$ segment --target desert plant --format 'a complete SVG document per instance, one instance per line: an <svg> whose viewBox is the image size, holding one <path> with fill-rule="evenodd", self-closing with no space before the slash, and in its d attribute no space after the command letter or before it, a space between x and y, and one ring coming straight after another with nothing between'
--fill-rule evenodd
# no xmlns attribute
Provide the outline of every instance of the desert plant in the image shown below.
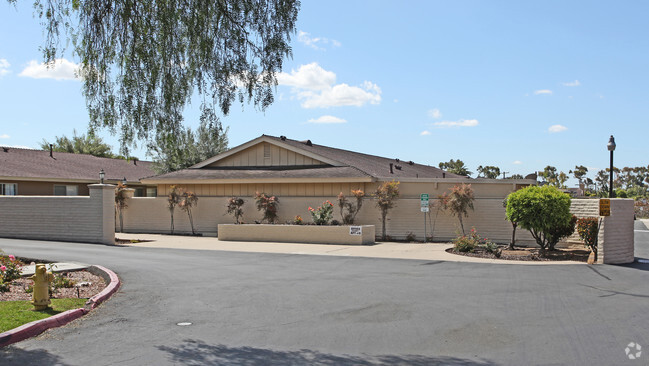
<svg viewBox="0 0 649 366"><path fill-rule="evenodd" d="M115 190L115 207L117 215L118 215L120 228L120 232L123 232L123 211L128 207L127 202L128 198L127 191L128 193L127 186L119 182Z"/></svg>
<svg viewBox="0 0 649 366"><path fill-rule="evenodd" d="M256 206L258 211L262 211L263 215L262 222L265 221L271 224L275 222L277 217L278 208L279 202L278 198L274 196L270 196L264 193L256 192L255 197Z"/></svg>
<svg viewBox="0 0 649 366"><path fill-rule="evenodd" d="M352 195L356 198L356 202L351 202L346 198L342 192L338 195L338 199L340 210L340 214L344 225L353 225L356 216L360 210L362 206L365 193L361 189L357 190L351 190Z"/></svg>
<svg viewBox="0 0 649 366"><path fill-rule="evenodd" d="M175 185L171 185L173 186L170 186L170 192L167 199L167 206L169 210L171 219L171 234L175 233L174 232L174 214L175 208L178 204L180 201L180 196L178 190L178 189Z"/></svg>
<svg viewBox="0 0 649 366"><path fill-rule="evenodd" d="M596 218L581 218L577 220L577 230L580 238L584 240L585 245L594 253L595 261L597 261L598 247L598 238L599 230L601 223L600 219Z"/></svg>
<svg viewBox="0 0 649 366"><path fill-rule="evenodd" d="M474 193L470 184L463 184L459 185L455 185L451 190L445 203L444 209L450 211L453 216L457 216L459 221L462 234L465 235L465 232L463 224L463 217L468 217L468 209L474 209L473 203L474 199Z"/></svg>
<svg viewBox="0 0 649 366"><path fill-rule="evenodd" d="M193 192L181 190L180 195L180 199L178 203L179 207L188 214L189 219L192 232L192 235L195 235L195 233L193 221L192 208L197 205L198 198Z"/></svg>
<svg viewBox="0 0 649 366"><path fill-rule="evenodd" d="M541 247L540 254L544 255L546 251L554 246L569 231L569 227L573 216L570 212L570 197L556 188L549 186L530 186L509 194L507 198L507 205L506 209L507 219L512 222L517 222L520 227L530 231L536 242Z"/></svg>
<svg viewBox="0 0 649 366"><path fill-rule="evenodd" d="M239 224L241 223L240 219L243 215L243 211L242 207L245 202L242 198L238 197L232 197L228 199L227 210L227 214L230 214L234 216L235 220L235 224Z"/></svg>
<svg viewBox="0 0 649 366"><path fill-rule="evenodd" d="M387 240L386 231L386 220L388 212L396 205L396 201L399 196L399 182L392 181L388 182L387 181L377 187L373 195L376 200L376 205L379 209L381 214L382 226L382 240Z"/></svg>
<svg viewBox="0 0 649 366"><path fill-rule="evenodd" d="M320 206L315 209L311 207L307 207L312 217L313 221L316 225L327 225L333 216L333 205L328 199Z"/></svg>

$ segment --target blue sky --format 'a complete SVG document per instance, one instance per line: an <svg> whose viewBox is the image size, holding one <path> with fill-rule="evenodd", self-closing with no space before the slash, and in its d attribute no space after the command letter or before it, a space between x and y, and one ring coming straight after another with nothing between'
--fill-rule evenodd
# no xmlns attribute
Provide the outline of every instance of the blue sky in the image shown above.
<svg viewBox="0 0 649 366"><path fill-rule="evenodd" d="M303 1L293 45L293 58L286 61L274 104L264 112L257 112L251 105L237 106L222 121L229 129L230 146L235 146L263 134L282 135L326 145L437 166L439 162L461 158L474 173L478 165L495 165L510 173L529 174L551 164L566 173L577 164L588 166L590 178L609 164L606 144L611 133L616 139L615 166L648 166L646 143L649 132L649 36L649 3L637 1L412 1ZM87 115L79 81L66 79L78 60L66 55L66 63L54 73L42 73L40 47L43 35L39 20L32 16L31 2L22 0L17 8L0 1L0 145L36 147L41 140L86 131ZM185 114L187 125L197 126L197 105L190 106ZM118 150L117 139L104 130L101 135ZM135 150L135 155L145 159L144 150Z"/></svg>

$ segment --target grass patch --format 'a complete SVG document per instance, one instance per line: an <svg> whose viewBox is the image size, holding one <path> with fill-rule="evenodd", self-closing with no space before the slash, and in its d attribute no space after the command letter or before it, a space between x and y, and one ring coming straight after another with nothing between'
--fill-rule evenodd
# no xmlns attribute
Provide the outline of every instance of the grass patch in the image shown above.
<svg viewBox="0 0 649 366"><path fill-rule="evenodd" d="M71 309L82 308L88 299L66 298L64 299L51 299L51 308L40 311L33 310L33 305L28 301L4 301L0 302L0 332L4 332L30 322L37 320L44 319Z"/></svg>

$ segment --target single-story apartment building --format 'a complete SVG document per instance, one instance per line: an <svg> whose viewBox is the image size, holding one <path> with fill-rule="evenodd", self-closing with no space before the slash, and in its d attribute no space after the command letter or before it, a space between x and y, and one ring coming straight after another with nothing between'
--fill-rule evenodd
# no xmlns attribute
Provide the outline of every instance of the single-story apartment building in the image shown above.
<svg viewBox="0 0 649 366"><path fill-rule="evenodd" d="M511 224L505 220L503 200L509 193L526 186L536 184L536 179L473 179L443 171L439 168L402 159L382 157L316 144L311 141L298 141L284 137L263 135L186 169L141 179L142 184L157 187L157 198L133 198L124 212L124 224L126 232L154 232L167 233L170 229L170 212L167 208L167 196L174 185L194 192L199 198L198 206L193 210L194 223L197 231L205 235L216 235L219 223L233 223L234 219L226 213L227 200L231 197L240 197L245 200L243 222L250 223L260 220L262 215L256 210L253 197L257 191L279 197L279 222L291 222L298 214L307 222L311 221L308 207L316 207L327 199L334 203L334 219L342 220L335 199L340 192L350 197L353 189L363 190L367 196L355 223L376 225L380 233L380 214L370 196L381 183L394 180L400 182L400 196L395 207L388 215L387 232L392 238L403 239L411 232L419 239L432 236L436 240L447 240L455 236L459 226L456 218L438 209L436 197L448 191L456 184L471 184L475 194L475 208L464 221L467 230L474 226L485 237L506 243L511 236ZM191 230L186 216L181 210L174 210L175 232L187 232ZM432 206L428 215L420 211L420 195L424 193L429 195ZM521 232L520 240L531 240L529 236Z"/></svg>
<svg viewBox="0 0 649 366"><path fill-rule="evenodd" d="M151 197L157 196L157 187L153 185L146 185L139 182L143 178L155 175L151 162L145 161L105 158L82 154L78 154L0 146L0 195L79 196L89 196L88 184L100 183L100 171L104 171L104 183L116 184L125 180L129 188L134 188L134 196Z"/></svg>

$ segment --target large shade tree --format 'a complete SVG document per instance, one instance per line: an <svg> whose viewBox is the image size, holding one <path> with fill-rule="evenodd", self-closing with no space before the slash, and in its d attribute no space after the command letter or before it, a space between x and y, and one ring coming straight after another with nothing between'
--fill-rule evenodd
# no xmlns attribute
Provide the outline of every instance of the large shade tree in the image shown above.
<svg viewBox="0 0 649 366"><path fill-rule="evenodd" d="M80 62L80 73L92 128L105 127L120 134L121 150L125 155L136 139L151 139L182 131L182 112L196 90L202 113L214 122L218 110L226 116L233 102L252 102L256 108L263 110L273 102L273 89L277 84L276 74L281 71L284 59L291 56L290 39L295 30L300 0L187 0L183 1L83 0L34 0L35 14L41 18L45 32L43 51L44 61L50 63L65 54L64 46L69 41ZM13 4L19 0L7 0Z"/></svg>
<svg viewBox="0 0 649 366"><path fill-rule="evenodd" d="M447 162L439 162L439 168L455 174L461 175L468 176L472 174L465 165L463 161L459 159L457 160L452 159Z"/></svg>

